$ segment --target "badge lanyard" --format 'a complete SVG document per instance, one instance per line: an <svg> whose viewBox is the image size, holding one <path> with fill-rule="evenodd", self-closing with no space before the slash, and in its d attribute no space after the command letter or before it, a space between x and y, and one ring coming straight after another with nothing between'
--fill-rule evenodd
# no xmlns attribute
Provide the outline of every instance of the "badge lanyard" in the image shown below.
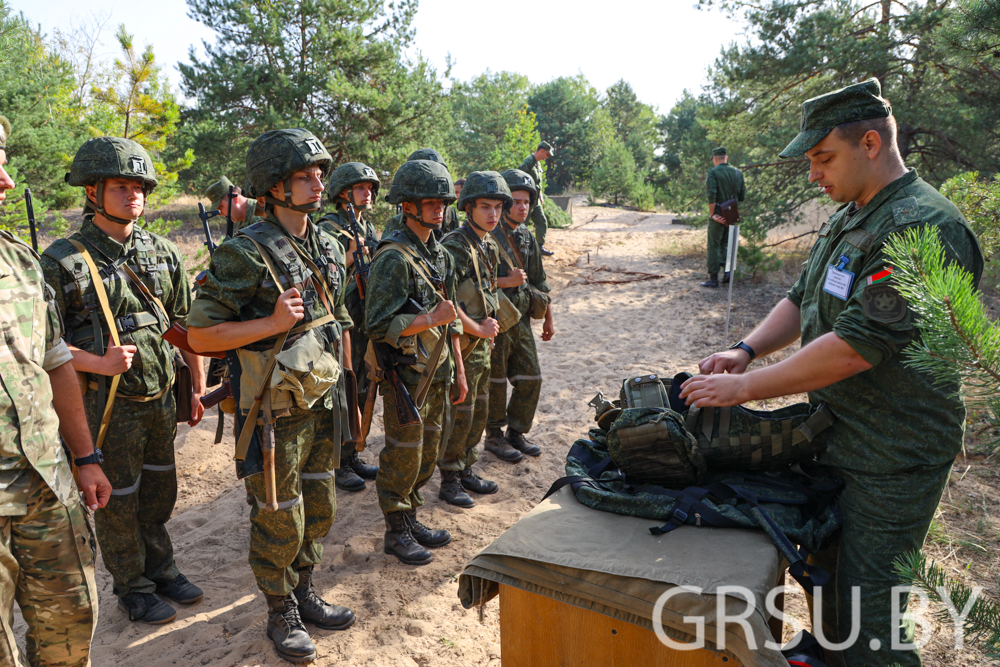
<svg viewBox="0 0 1000 667"><path fill-rule="evenodd" d="M839 258L837 264L828 266L826 280L823 287L823 291L842 300L846 301L849 297L855 274L845 269L850 260L850 258L843 254Z"/></svg>

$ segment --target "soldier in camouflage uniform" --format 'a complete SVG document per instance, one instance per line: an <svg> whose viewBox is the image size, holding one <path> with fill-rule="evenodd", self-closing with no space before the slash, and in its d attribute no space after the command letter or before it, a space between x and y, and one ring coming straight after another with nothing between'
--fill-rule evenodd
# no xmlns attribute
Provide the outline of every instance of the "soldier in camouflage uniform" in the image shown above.
<svg viewBox="0 0 1000 667"><path fill-rule="evenodd" d="M828 663L840 667L920 666L918 650L893 650L892 641L912 642L913 622L893 628L892 611L905 612L907 596L893 596L892 587L901 584L893 568L895 558L921 548L949 476L953 460L962 449L966 411L955 384L936 384L933 377L905 363L903 350L920 335L919 323L897 291L883 247L893 235L922 226L933 226L940 234L946 257L968 271L977 286L983 270L983 257L976 238L958 209L903 164L896 143L895 120L875 78L804 102L800 135L780 154L785 158L806 155L811 162L810 177L834 200L843 204L823 227L798 280L759 328L729 351L713 355L700 363L703 374L686 382L681 396L701 406L724 406L807 391L811 404L825 403L838 419L826 432L827 446L819 461L846 483L838 502L844 525L837 543L814 558L816 563L834 575L821 606L823 635L831 642L843 642L852 634L851 600L861 605L860 632L855 643L840 651L827 650ZM751 360L784 348L801 335L802 349L781 363L744 374Z"/></svg>
<svg viewBox="0 0 1000 667"><path fill-rule="evenodd" d="M395 410L395 388L385 379L378 384L384 406L385 445L381 453L376 488L386 523L384 551L407 564L422 565L434 560L428 549L446 545L452 538L446 530L432 530L417 520L416 511L425 502L420 490L432 476L445 432L451 404L462 404L468 392L459 338L464 329L455 309L456 276L452 257L436 240L431 232L441 225L446 207L455 199L453 183L445 166L429 160L415 160L404 163L394 176L387 202L401 205L406 227L382 238L371 267L365 304L366 331L374 344L386 344L395 363L395 371L412 398L422 376L431 381L420 413L421 423L402 427ZM437 360L431 357L441 336L446 336L442 352Z"/></svg>
<svg viewBox="0 0 1000 667"><path fill-rule="evenodd" d="M502 173L513 196L513 204L502 223L492 233L501 251L501 262L498 268L499 284L522 316L518 324L497 337L491 357L488 428L485 449L503 460L514 463L520 461L523 455L540 456L540 448L523 437L531 428L539 398L542 379L530 318L533 304L545 306L542 339L547 342L554 334L554 323L546 275L543 267L538 243L524 224L532 207L536 207L540 194L531 175L519 170L508 170ZM506 389L508 381L514 386L509 405ZM506 436L501 430L507 424Z"/></svg>
<svg viewBox="0 0 1000 667"><path fill-rule="evenodd" d="M37 253L10 233L0 230L0 321L4 334L0 341L0 664L16 667L31 665L89 666L90 647L98 609L94 564L96 548L67 459L59 442L59 433L78 463L79 488L91 510L105 506L112 487L103 473L88 430L80 394L74 391L53 392L53 384L71 388L75 382L72 355L61 337L62 323L52 302L52 291L44 283ZM3 167L6 163L6 142L12 128L6 118L0 115L0 205L15 185ZM18 648L13 631L13 606L15 599L28 626L26 663Z"/></svg>
<svg viewBox="0 0 1000 667"><path fill-rule="evenodd" d="M542 140L534 153L525 158L518 169L531 177L538 191L538 196L537 200L528 216L535 228L534 234L540 250L540 254L544 256L552 256L554 252L546 249L544 245L547 232L547 220L542 205L544 194L541 190L544 171L541 163L554 154L554 147L548 142Z"/></svg>
<svg viewBox="0 0 1000 667"><path fill-rule="evenodd" d="M464 490L482 494L496 493L499 487L495 482L480 478L471 468L478 459L476 448L485 428L489 410L488 396L491 347L500 329L496 318L499 306L495 272L500 263L499 250L491 233L513 202L507 183L499 173L490 171L470 173L458 203L460 209L466 212L466 222L460 229L445 236L442 244L454 258L458 281L459 313L464 329L463 346L464 369L469 388L466 399L454 408L454 425L438 461L442 479L439 497L450 504L465 508L473 507L476 503Z"/></svg>
<svg viewBox="0 0 1000 667"><path fill-rule="evenodd" d="M460 225L458 211L450 206L445 209L444 219L439 229L432 230L436 240L440 241L444 235L458 229ZM439 163L448 168L439 152L431 148L423 148L412 152L406 161L421 160L427 160ZM405 218L400 211L388 221L383 232L383 238L405 227Z"/></svg>
<svg viewBox="0 0 1000 667"><path fill-rule="evenodd" d="M377 196L380 183L374 170L361 162L351 162L339 166L332 173L327 189L327 199L334 207L334 211L321 218L318 223L319 228L332 234L342 247L346 257L347 279L345 302L354 324L351 337L352 368L357 369L358 405L364 405L367 398L368 378L364 370L364 356L369 341L363 332L364 314L355 276L355 257L356 243L351 220L345 205L350 204L354 210L363 253L370 260L371 251L378 245L379 237L375 225L366 219L365 213ZM347 446L342 451L340 466L336 471L336 484L339 488L353 492L363 491L366 487L365 480L374 480L379 467L368 464L362 460L355 446Z"/></svg>
<svg viewBox="0 0 1000 667"><path fill-rule="evenodd" d="M79 232L51 244L40 259L48 283L56 289L56 304L66 327L65 336L81 378L88 421L97 447L109 450L103 468L114 488L108 505L95 514L95 523L104 563L112 575L120 607L128 613L130 620L156 624L172 621L176 611L154 594L158 593L186 605L202 600L203 593L178 571L166 525L176 501L177 486L174 453L176 407L173 389L175 349L159 336L174 322L184 322L190 303L190 285L180 252L173 242L136 226L148 195L157 183L152 160L138 143L126 139L103 137L90 140L78 150L66 179L69 184L86 188L83 224ZM183 351L193 379L192 426L202 418L200 399L205 390L205 374L200 356ZM94 284L99 274L103 290ZM111 337L109 325L117 330Z"/></svg>
<svg viewBox="0 0 1000 667"><path fill-rule="evenodd" d="M303 129L268 131L253 141L247 150L248 193L266 213L263 220L244 229L217 249L189 316L189 340L195 349L236 349L241 368L240 407L244 415L251 409L256 391L262 393L264 429L273 428L277 510L268 512L265 473L248 476L245 487L252 498L249 562L268 606L267 633L281 658L296 663L314 660L317 652L302 621L330 630L345 630L356 621L352 610L323 601L312 588L313 569L322 561L322 540L334 522L336 503L334 476L344 441L348 438L349 402L345 393L344 369L351 369L350 338L351 319L344 304L345 262L340 243L312 222L308 214L320 208L324 183L332 167L332 157L313 134ZM262 391L273 375L266 371L275 347L285 334L276 373L293 361L305 374Z"/></svg>
<svg viewBox="0 0 1000 667"><path fill-rule="evenodd" d="M235 185L234 191L232 217L234 224L234 229L238 230L256 222L260 219L256 214L257 201L253 199L249 199L242 194L242 189ZM206 190L205 195L212 201L209 210L219 210L223 216L227 216L229 203L229 189L234 185L227 177L223 176Z"/></svg>
<svg viewBox="0 0 1000 667"><path fill-rule="evenodd" d="M707 172L706 183L709 212L707 251L708 279L699 285L714 288L719 287L718 273L725 265L725 260L728 248L728 227L723 216L716 211L716 206L732 199L736 199L740 202L744 201L746 192L744 177L740 171L728 163L728 156L725 147L717 147L712 151L714 167ZM722 284L727 284L730 278L730 273L725 271Z"/></svg>

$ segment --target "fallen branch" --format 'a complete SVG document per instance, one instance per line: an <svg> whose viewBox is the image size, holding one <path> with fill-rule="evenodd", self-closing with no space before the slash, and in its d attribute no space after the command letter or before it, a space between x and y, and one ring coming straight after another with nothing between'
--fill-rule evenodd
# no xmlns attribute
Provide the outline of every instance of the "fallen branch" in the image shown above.
<svg viewBox="0 0 1000 667"><path fill-rule="evenodd" d="M589 275L584 278L585 284L619 284L643 281L661 278L665 278L665 275L651 273L612 268L607 266L601 266L593 269ZM596 280L592 277L601 272L626 275L637 277L624 280Z"/></svg>

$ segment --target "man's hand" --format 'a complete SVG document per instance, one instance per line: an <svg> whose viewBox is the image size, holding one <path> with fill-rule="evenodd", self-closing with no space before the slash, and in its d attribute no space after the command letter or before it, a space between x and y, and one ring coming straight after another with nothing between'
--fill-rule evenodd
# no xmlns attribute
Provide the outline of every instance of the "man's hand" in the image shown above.
<svg viewBox="0 0 1000 667"><path fill-rule="evenodd" d="M554 319L552 311L551 302L547 307L547 308L543 323L542 336L542 341L548 341L552 339L555 333L554 323Z"/></svg>
<svg viewBox="0 0 1000 667"><path fill-rule="evenodd" d="M508 288L520 286L527 281L527 275L525 271L521 269L513 269L505 276L497 279L497 285L501 288Z"/></svg>
<svg viewBox="0 0 1000 667"><path fill-rule="evenodd" d="M449 300L441 301L427 316L431 327L438 326L452 322L458 316L453 301Z"/></svg>
<svg viewBox="0 0 1000 667"><path fill-rule="evenodd" d="M699 369L701 373L707 375L728 373L733 374L739 374L744 373L750 362L749 355L745 350L738 348L716 353L704 359L699 362Z"/></svg>
<svg viewBox="0 0 1000 667"><path fill-rule="evenodd" d="M111 345L104 356L102 357L100 362L101 368L100 374L110 376L121 374L126 372L131 368L133 357L137 350L136 345L129 345L117 346Z"/></svg>
<svg viewBox="0 0 1000 667"><path fill-rule="evenodd" d="M486 339L493 338L499 334L499 323L494 318L488 317L478 324L478 331L469 332L478 337Z"/></svg>
<svg viewBox="0 0 1000 667"><path fill-rule="evenodd" d="M452 393L452 405L457 405L462 403L465 399L468 393L468 382L463 369L457 375L457 384L453 386Z"/></svg>
<svg viewBox="0 0 1000 667"><path fill-rule="evenodd" d="M112 487L100 466L95 463L78 467L79 489L84 495L86 506L92 511L106 506L112 491Z"/></svg>
<svg viewBox="0 0 1000 667"><path fill-rule="evenodd" d="M196 426L202 419L204 414L204 407L202 404L201 400L204 394L197 391L192 391L191 402L191 413L192 419L187 422L188 425L192 427Z"/></svg>
<svg viewBox="0 0 1000 667"><path fill-rule="evenodd" d="M699 401L704 401L705 405L720 407L734 406L745 402L750 399L746 391L746 375L734 374L722 374L718 375L698 375L687 380L682 386L680 397L685 400L687 405L697 405Z"/></svg>
<svg viewBox="0 0 1000 667"><path fill-rule="evenodd" d="M273 313L270 317L273 328L276 332L282 332L287 331L293 328L295 324L304 318L304 305L299 290L293 287L283 293L279 296L275 305Z"/></svg>
<svg viewBox="0 0 1000 667"><path fill-rule="evenodd" d="M725 225L727 224L726 220L722 215L718 214L713 214L710 218L718 223Z"/></svg>

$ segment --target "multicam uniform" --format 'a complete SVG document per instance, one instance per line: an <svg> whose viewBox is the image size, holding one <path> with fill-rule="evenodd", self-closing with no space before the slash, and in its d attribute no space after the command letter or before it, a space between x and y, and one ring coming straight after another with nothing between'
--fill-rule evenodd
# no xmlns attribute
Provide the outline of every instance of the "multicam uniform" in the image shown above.
<svg viewBox="0 0 1000 667"><path fill-rule="evenodd" d="M174 449L176 430L176 408L173 387L175 349L159 336L173 322L184 322L190 305L190 285L180 251L172 242L137 226L124 244L117 242L96 226L89 215L80 230L69 238L84 246L100 273L122 345L136 345L131 368L121 375L102 449L106 452L103 468L114 490L106 507L95 512L95 526L104 561L114 580L113 591L119 598L131 593L154 593L157 585L172 582L179 575L166 525L175 504L177 491ZM106 349L110 332L96 296L93 278L79 250L64 239L54 242L40 258L47 282L56 290L56 305L66 325L66 342L84 351L95 352L96 340L91 312L96 308ZM100 376L88 373L84 404L92 436L96 444L105 406L100 400ZM127 266L166 309L165 314L133 285L123 266Z"/></svg>
<svg viewBox="0 0 1000 667"><path fill-rule="evenodd" d="M0 231L0 363L0 664L20 667L25 664L16 644L13 629L13 604L16 599L28 627L26 661L32 665L89 666L90 645L96 620L98 600L94 574L95 546L68 462L58 436L58 419L52 407L52 388L46 373L72 360L72 356L61 336L61 321L44 284L38 258L28 246L8 233Z"/></svg>

